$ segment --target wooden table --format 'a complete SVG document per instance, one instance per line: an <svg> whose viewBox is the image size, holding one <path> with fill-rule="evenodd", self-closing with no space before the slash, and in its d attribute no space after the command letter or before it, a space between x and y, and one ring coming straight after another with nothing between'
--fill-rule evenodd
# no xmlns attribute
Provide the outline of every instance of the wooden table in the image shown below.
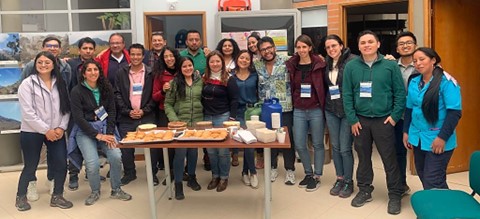
<svg viewBox="0 0 480 219"><path fill-rule="evenodd" d="M173 192L171 180L170 171L168 152L168 148L218 148L222 147L235 148L264 148L264 179L265 184L264 197L264 219L271 219L271 201L272 199L270 173L271 175L271 148L291 148L288 130L284 127L286 134L285 143L280 143L277 141L269 143L263 143L259 142L248 144L238 142L228 137L225 141L217 142L196 141L188 142L175 141L167 143L137 144L119 144L118 148L143 148L145 157L148 189L151 214L151 219L157 219L155 191L153 183L153 177L150 152L150 149L155 148L163 148L163 154L166 177L166 190L161 194L162 198L167 193L170 201L173 196Z"/></svg>

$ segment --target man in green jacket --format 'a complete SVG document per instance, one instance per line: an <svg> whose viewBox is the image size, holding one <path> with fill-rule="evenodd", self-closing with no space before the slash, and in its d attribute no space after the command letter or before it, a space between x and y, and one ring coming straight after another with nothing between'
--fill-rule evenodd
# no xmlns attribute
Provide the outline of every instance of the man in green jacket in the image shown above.
<svg viewBox="0 0 480 219"><path fill-rule="evenodd" d="M401 210L401 195L403 191L398 164L396 160L395 138L394 127L396 123L402 116L405 107L406 95L402 77L400 70L396 62L385 59L378 51L380 44L377 34L367 30L360 33L358 39L358 44L361 56L349 62L345 68L343 82L343 99L345 111L354 136L355 149L358 155L359 162L357 170L357 184L360 190L350 204L355 207L360 207L372 200L371 192L375 188L371 185L373 180L373 174L371 157L373 140L374 141L383 163L387 178L387 184L389 196L388 214L399 214Z"/></svg>

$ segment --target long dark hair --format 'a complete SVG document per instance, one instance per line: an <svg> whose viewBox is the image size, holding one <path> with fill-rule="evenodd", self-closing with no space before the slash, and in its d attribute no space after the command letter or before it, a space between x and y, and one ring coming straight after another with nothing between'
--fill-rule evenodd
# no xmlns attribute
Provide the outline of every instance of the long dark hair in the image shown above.
<svg viewBox="0 0 480 219"><path fill-rule="evenodd" d="M192 63L192 67L194 64L193 60L189 57L180 57L180 58L177 63L177 69L180 69L180 71L175 75L174 79L176 86L175 91L176 89L176 93L180 99L185 99L186 95L186 88L187 84L184 76L181 70L181 65L182 66L184 62L189 61ZM192 79L194 76L194 74L192 74Z"/></svg>
<svg viewBox="0 0 480 219"><path fill-rule="evenodd" d="M97 80L97 86L100 92L100 99L103 100L109 97L109 94L111 94L113 90L112 86L109 81L104 75L101 65L97 62L91 59L85 61L81 69L81 73L79 77L79 83L82 83L85 79L83 75L84 75L86 71L89 64L94 64L99 70L99 76Z"/></svg>
<svg viewBox="0 0 480 219"><path fill-rule="evenodd" d="M344 44L344 43L338 35L332 34L325 37L325 42L328 40L335 40L339 45L343 47L341 51L341 53L339 59L337 63L337 66L342 66L343 62L349 57L343 55L347 49ZM327 55L327 61L329 70L331 70L336 66L333 66L333 57L331 57Z"/></svg>
<svg viewBox="0 0 480 219"><path fill-rule="evenodd" d="M258 42L261 39L259 33L257 32L252 32L251 35L250 34L247 38L247 43L248 41L248 39L251 38L255 38L257 41L257 45L258 43ZM247 49L248 51L252 56L255 55L249 48L247 45ZM258 47L257 50L258 52Z"/></svg>
<svg viewBox="0 0 480 219"><path fill-rule="evenodd" d="M238 45L234 39L224 38L217 44L216 50L220 52L223 56L225 56L222 49L225 42L227 41L231 42L233 48L232 55L232 60L235 60L238 55L240 50Z"/></svg>
<svg viewBox="0 0 480 219"><path fill-rule="evenodd" d="M162 75L164 71L168 68L164 60L164 55L167 50L171 52L172 52L173 55L175 59L174 70L174 72L178 72L179 70L179 68L177 66L178 61L180 57L180 55L178 51L177 50L167 46L164 46L161 51L159 55L159 60L154 63L153 72L155 76L155 77L160 76Z"/></svg>
<svg viewBox="0 0 480 219"><path fill-rule="evenodd" d="M434 68L432 74L433 79L431 80L430 85L427 90L424 96L422 103L422 111L425 118L430 124L435 124L438 119L439 93L440 84L442 79L444 70L440 66L436 65L441 62L441 59L437 52L430 48L424 47L420 47L415 50L414 53L418 52L422 52L428 57L432 59L435 58Z"/></svg>
<svg viewBox="0 0 480 219"><path fill-rule="evenodd" d="M52 61L54 68L52 69L51 76L52 78L56 78L56 85L59 93L60 103L60 110L63 115L64 115L70 112L70 100L69 95L65 81L61 74L59 64L57 60L53 54L47 51L42 51L36 55L34 62L33 74L38 75L39 74L36 67L37 65L37 60L42 56L44 56Z"/></svg>

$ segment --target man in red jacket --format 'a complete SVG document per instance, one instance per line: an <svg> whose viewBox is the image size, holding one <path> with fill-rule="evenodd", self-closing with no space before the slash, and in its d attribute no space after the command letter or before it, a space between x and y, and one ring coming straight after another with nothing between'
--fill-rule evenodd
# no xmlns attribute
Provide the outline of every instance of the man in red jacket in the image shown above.
<svg viewBox="0 0 480 219"><path fill-rule="evenodd" d="M97 56L95 60L101 64L103 71L105 75L113 86L115 86L115 78L118 71L121 67L125 66L130 64L130 57L128 52L125 48L125 44L124 39L122 35L118 33L112 33L109 38L109 46L110 48L105 51Z"/></svg>

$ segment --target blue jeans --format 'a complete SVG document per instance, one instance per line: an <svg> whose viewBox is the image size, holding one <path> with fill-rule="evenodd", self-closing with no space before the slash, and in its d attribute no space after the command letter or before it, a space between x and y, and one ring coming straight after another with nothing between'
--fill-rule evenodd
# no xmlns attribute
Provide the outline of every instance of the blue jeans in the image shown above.
<svg viewBox="0 0 480 219"><path fill-rule="evenodd" d="M256 150L253 148L245 148L244 151L244 158L242 174L246 174L250 172L250 174L257 174L257 172L255 166L254 151Z"/></svg>
<svg viewBox="0 0 480 219"><path fill-rule="evenodd" d="M354 163L353 158L352 147L353 137L351 132L351 128L346 118L347 117L339 117L333 113L325 111L327 127L329 132L330 140L333 150L333 159L337 177L343 177L344 180L350 182L353 176L353 165Z"/></svg>
<svg viewBox="0 0 480 219"><path fill-rule="evenodd" d="M230 155L229 148L223 147L225 148L207 148L207 152L210 160L212 175L215 178L228 179L229 175L230 167ZM213 127L223 127L223 122L229 120L229 112L218 115L204 115L204 121L212 121Z"/></svg>
<svg viewBox="0 0 480 219"><path fill-rule="evenodd" d="M294 129L295 148L299 155L305 171L305 175L320 176L323 174L323 166L325 157L324 142L324 117L323 112L321 108L317 108L313 109L305 110L298 109L294 109L294 122L293 120L295 131ZM309 128L312 139L313 146L314 152L314 171L312 168L311 161L307 146L307 140Z"/></svg>
<svg viewBox="0 0 480 219"><path fill-rule="evenodd" d="M122 167L121 152L119 148L109 149L107 145L103 141L99 141L90 137L86 135L80 130L76 136L76 141L79 148L84 158L85 162L86 172L90 186L92 191L100 191L100 176L99 171L100 167L98 153L97 148L99 147L106 154L108 161L110 165L110 181L112 189L116 189L120 188L121 180L121 169Z"/></svg>
<svg viewBox="0 0 480 219"><path fill-rule="evenodd" d="M67 153L65 136L56 141L48 141L44 134L28 132L22 132L20 134L20 143L24 161L24 166L20 176L18 185L17 196L22 196L26 195L29 182L35 179L35 174L39 163L41 150L44 143L47 147L47 164L50 165L50 173L54 180L54 189L53 194L58 195L63 194L67 170Z"/></svg>
<svg viewBox="0 0 480 219"><path fill-rule="evenodd" d="M180 183L182 182L184 169L185 158L187 158L187 172L189 177L196 177L196 173L195 173L197 161L198 159L198 149L196 148L175 148L175 151L173 161L173 168L174 178L176 183Z"/></svg>

